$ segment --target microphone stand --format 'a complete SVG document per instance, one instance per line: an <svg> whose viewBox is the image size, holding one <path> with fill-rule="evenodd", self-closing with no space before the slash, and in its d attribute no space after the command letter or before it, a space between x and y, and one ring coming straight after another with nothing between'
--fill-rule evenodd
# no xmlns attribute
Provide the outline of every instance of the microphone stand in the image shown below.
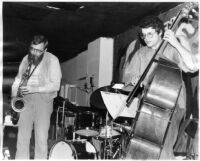
<svg viewBox="0 0 200 161"><path fill-rule="evenodd" d="M105 142L104 155L104 159L108 159L107 156L107 152L106 154L107 150L106 148L107 144L107 132L108 118L108 112L107 110L106 116L106 120L105 133Z"/></svg>

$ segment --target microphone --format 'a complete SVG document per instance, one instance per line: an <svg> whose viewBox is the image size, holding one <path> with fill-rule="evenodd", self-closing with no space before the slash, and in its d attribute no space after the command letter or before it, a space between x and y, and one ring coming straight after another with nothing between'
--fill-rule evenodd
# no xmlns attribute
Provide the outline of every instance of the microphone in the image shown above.
<svg viewBox="0 0 200 161"><path fill-rule="evenodd" d="M91 87L94 87L93 80L93 76L91 76L90 79L90 83Z"/></svg>

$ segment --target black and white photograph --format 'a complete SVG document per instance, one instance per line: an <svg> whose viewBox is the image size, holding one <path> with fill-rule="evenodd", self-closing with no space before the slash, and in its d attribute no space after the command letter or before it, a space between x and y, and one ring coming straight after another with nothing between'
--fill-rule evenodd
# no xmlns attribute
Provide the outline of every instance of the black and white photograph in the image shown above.
<svg viewBox="0 0 200 161"><path fill-rule="evenodd" d="M2 88L0 96L1 103L0 120L0 160L36 160L67 159L74 160L78 159L91 160L199 160L199 68L200 64L199 43L199 0L187 1L98 1L20 1L11 1L5 0L0 2L1 21L0 25L0 50L1 78Z"/></svg>

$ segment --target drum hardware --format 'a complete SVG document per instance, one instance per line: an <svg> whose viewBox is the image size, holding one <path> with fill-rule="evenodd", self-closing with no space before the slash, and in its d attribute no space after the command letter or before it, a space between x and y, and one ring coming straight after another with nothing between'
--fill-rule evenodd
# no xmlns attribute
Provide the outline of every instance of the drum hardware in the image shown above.
<svg viewBox="0 0 200 161"><path fill-rule="evenodd" d="M85 82L83 86L84 87L77 87L78 89L84 92L89 93L93 92L95 86L94 83L94 75L92 75L89 77L89 75L87 75L83 77L77 79L78 81L85 80ZM89 78L89 80L87 79ZM89 81L89 83L87 82Z"/></svg>
<svg viewBox="0 0 200 161"><path fill-rule="evenodd" d="M112 159L115 159L116 156L119 152L119 156L121 156L121 149L120 151L121 147L121 144L117 149L113 155Z"/></svg>
<svg viewBox="0 0 200 161"><path fill-rule="evenodd" d="M56 114L56 140L58 140L58 132L60 132L60 138L63 138L69 139L67 135L67 138L66 138L65 134L68 133L68 125L72 126L71 130L72 134L72 139L75 140L75 129L74 125L76 120L75 119L76 118L74 115L74 118L70 119L74 114L66 109L65 106L67 100L66 99L63 101L63 105L62 107L58 107ZM61 124L59 124L59 113L62 112L62 115ZM70 116L65 116L67 115L72 115ZM61 127L58 126L61 125Z"/></svg>
<svg viewBox="0 0 200 161"><path fill-rule="evenodd" d="M116 136L112 138L102 138L98 136L97 137L93 137L92 139L92 143L95 147L97 151L98 155L100 159L120 159L122 156L122 135L117 135L119 136Z"/></svg>
<svg viewBox="0 0 200 161"><path fill-rule="evenodd" d="M56 141L58 138L58 131L60 130L59 125L59 120L58 122L59 118L58 116L60 109L63 107L58 107L56 114ZM64 130L64 126L62 125L64 125L63 118L63 114L62 116L61 129ZM61 137L65 138L64 137L64 134L62 132Z"/></svg>
<svg viewBox="0 0 200 161"><path fill-rule="evenodd" d="M58 107L56 115L56 141L59 138L70 140L75 140L75 138L80 137L81 139L87 137L87 140L94 136L97 136L99 133L99 127L102 121L102 119L98 114L97 112L89 111L90 110L84 111L79 111L80 109L76 109L79 110L75 112L72 112L74 109L71 111L65 108L65 105L66 99L63 103L62 107ZM59 137L59 132L61 133Z"/></svg>
<svg viewBox="0 0 200 161"><path fill-rule="evenodd" d="M113 122L114 125L120 128L119 130L122 131L123 130L127 130L125 131L130 132L132 129L132 127L127 125L120 124Z"/></svg>
<svg viewBox="0 0 200 161"><path fill-rule="evenodd" d="M112 120L109 124L109 116L107 111L106 116L106 122L105 126L104 126L100 129L100 133L97 139L102 140L103 147L101 148L99 154L100 152L101 159L116 159L117 154L118 154L118 158L117 158L118 160L120 156L121 157L122 148L121 145L121 138L118 137L122 135L118 132L119 131L114 130L113 126L113 122Z"/></svg>

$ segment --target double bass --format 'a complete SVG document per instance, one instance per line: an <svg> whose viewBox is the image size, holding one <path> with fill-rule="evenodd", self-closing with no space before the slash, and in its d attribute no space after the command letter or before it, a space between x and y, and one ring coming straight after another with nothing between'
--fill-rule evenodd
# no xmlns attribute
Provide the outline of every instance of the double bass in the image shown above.
<svg viewBox="0 0 200 161"><path fill-rule="evenodd" d="M157 65L152 78L147 89L144 91L136 114L135 121L132 126L132 131L129 137L125 159L159 159L162 151L164 147L167 134L169 130L173 115L175 110L182 86L181 72L178 66L171 61L160 58ZM135 96L135 94L139 88L142 81L143 81L152 65L155 60L156 56L162 54L169 42L163 40L155 53L149 63L141 77L133 90L129 95L126 101L126 105L128 108L131 104ZM189 11L185 8L179 12L170 29L174 31L177 28L178 24L182 18L188 17Z"/></svg>

